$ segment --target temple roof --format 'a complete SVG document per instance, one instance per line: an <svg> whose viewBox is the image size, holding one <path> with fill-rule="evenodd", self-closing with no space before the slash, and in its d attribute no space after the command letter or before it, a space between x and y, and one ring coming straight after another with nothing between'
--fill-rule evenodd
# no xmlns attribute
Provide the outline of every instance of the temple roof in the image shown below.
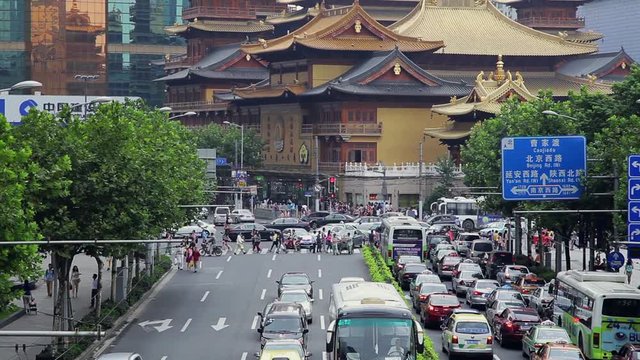
<svg viewBox="0 0 640 360"><path fill-rule="evenodd" d="M237 100L238 98L246 100L253 99L276 98L300 95L302 93L306 90L305 85L291 84L293 85L277 85L273 86L268 82L262 82L258 84L243 88L237 88L231 91L233 95Z"/></svg>
<svg viewBox="0 0 640 360"><path fill-rule="evenodd" d="M585 43L587 44L592 43L603 38L605 36L600 32L580 30L580 31L571 30L573 31L564 31L558 32L558 36L568 41L579 43Z"/></svg>
<svg viewBox="0 0 640 360"><path fill-rule="evenodd" d="M202 20L194 19L196 20L180 25L176 24L176 25L165 27L165 32L171 35L179 34L191 29L195 29L208 32L218 32L241 33L256 33L269 31L273 31L273 26L262 21L238 21L216 20Z"/></svg>
<svg viewBox="0 0 640 360"><path fill-rule="evenodd" d="M423 134L431 137L442 140L457 140L462 139L469 136L472 128L477 122L465 121L449 121L445 126L436 128L425 128Z"/></svg>
<svg viewBox="0 0 640 360"><path fill-rule="evenodd" d="M560 74L572 77L583 78L589 80L598 79L602 79L606 81L621 81L624 76L612 74L615 70L620 69L624 72L629 70L630 65L636 62L622 49L617 52L601 53L579 57L571 60L561 65L557 70Z"/></svg>
<svg viewBox="0 0 640 360"><path fill-rule="evenodd" d="M218 47L198 61L196 64L187 68L154 80L155 81L167 81L188 79L192 75L198 76L211 79L260 80L267 78L269 76L269 72L266 66L247 67L237 66L233 66L243 61L257 61L257 60L241 51L240 44L232 44Z"/></svg>
<svg viewBox="0 0 640 360"><path fill-rule="evenodd" d="M298 11L290 12L283 11L280 14L270 15L266 17L265 22L269 24L276 25L298 21L308 18L317 16L320 12L319 8L312 8L308 9L304 8Z"/></svg>
<svg viewBox="0 0 640 360"><path fill-rule="evenodd" d="M320 8L319 14L303 26L279 38L268 40L261 39L256 43L244 45L243 50L250 54L260 54L277 52L286 50L296 45L314 49L324 50L361 51L389 51L397 46L402 52L416 52L433 51L443 46L442 40L428 41L395 34L380 24L364 10L357 0L352 6L329 9Z"/></svg>
<svg viewBox="0 0 640 360"><path fill-rule="evenodd" d="M365 95L408 96L461 96L469 93L471 87L462 82L453 82L440 79L430 74L421 68L397 49L385 52L377 52L370 58L349 70L338 78L305 92L300 96L308 96L324 94L332 91L350 94Z"/></svg>
<svg viewBox="0 0 640 360"><path fill-rule="evenodd" d="M438 5L436 0L422 0L410 14L388 28L399 34L429 40L443 40L446 46L438 53L472 55L491 55L495 56L499 54L513 56L562 56L586 54L596 52L598 47L588 44L580 44L564 40L560 37L532 29L517 22L504 15L489 0L475 0L471 6L450 7Z"/></svg>

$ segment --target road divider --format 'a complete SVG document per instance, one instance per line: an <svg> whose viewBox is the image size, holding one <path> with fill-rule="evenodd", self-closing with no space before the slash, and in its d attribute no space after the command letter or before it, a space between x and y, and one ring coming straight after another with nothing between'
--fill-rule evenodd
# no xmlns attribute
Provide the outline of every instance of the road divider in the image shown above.
<svg viewBox="0 0 640 360"><path fill-rule="evenodd" d="M211 291L206 291L200 300L200 302L204 302L207 298L210 292Z"/></svg>
<svg viewBox="0 0 640 360"><path fill-rule="evenodd" d="M181 329L180 332L185 332L190 324L192 320L190 317L185 323Z"/></svg>

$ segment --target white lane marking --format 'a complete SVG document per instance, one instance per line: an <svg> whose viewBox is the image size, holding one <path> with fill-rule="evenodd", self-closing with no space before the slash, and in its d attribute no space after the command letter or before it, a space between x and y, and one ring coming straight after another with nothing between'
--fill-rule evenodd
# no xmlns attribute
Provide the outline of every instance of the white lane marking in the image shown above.
<svg viewBox="0 0 640 360"><path fill-rule="evenodd" d="M498 358L498 356L494 354L493 357L494 360L501 360L499 356Z"/></svg>
<svg viewBox="0 0 640 360"><path fill-rule="evenodd" d="M255 330L257 326L259 320L259 316L257 314L256 317L255 315L251 326L251 330Z"/></svg>
<svg viewBox="0 0 640 360"><path fill-rule="evenodd" d="M226 261L229 262L230 262L230 261L232 257L233 256L229 256Z"/></svg>
<svg viewBox="0 0 640 360"><path fill-rule="evenodd" d="M354 249L354 251L352 251L356 254L359 254L360 253L360 249Z"/></svg>
<svg viewBox="0 0 640 360"><path fill-rule="evenodd" d="M266 289L263 289L261 293L260 300L264 300L266 293Z"/></svg>
<svg viewBox="0 0 640 360"><path fill-rule="evenodd" d="M321 269L318 269L318 278L321 278L322 277L322 273Z"/></svg>
<svg viewBox="0 0 640 360"><path fill-rule="evenodd" d="M210 292L211 291L206 291L202 297L200 301L200 302L204 302L207 298Z"/></svg>
<svg viewBox="0 0 640 360"><path fill-rule="evenodd" d="M185 332L190 324L192 320L190 317L185 323L181 329L180 331L183 332Z"/></svg>
<svg viewBox="0 0 640 360"><path fill-rule="evenodd" d="M321 359L323 360L327 360L328 358L328 353L324 351L322 353L322 357Z"/></svg>
<svg viewBox="0 0 640 360"><path fill-rule="evenodd" d="M264 248L266 249L261 249L261 254L266 254L268 251L268 249Z"/></svg>
<svg viewBox="0 0 640 360"><path fill-rule="evenodd" d="M321 256L319 253L317 256L317 260L320 261L321 261Z"/></svg>
<svg viewBox="0 0 640 360"><path fill-rule="evenodd" d="M241 358L241 360L246 360L248 354L247 352L243 352Z"/></svg>
<svg viewBox="0 0 640 360"><path fill-rule="evenodd" d="M162 355L161 360L166 360L167 358L167 356L163 356Z"/></svg>
<svg viewBox="0 0 640 360"><path fill-rule="evenodd" d="M276 261L275 260L277 256L277 254L274 254L272 257L272 261Z"/></svg>
<svg viewBox="0 0 640 360"><path fill-rule="evenodd" d="M216 279L219 279L221 276L223 272L223 270L220 270L216 276Z"/></svg>
<svg viewBox="0 0 640 360"><path fill-rule="evenodd" d="M267 274L267 278L270 278L272 273L272 269L269 269Z"/></svg>
<svg viewBox="0 0 640 360"><path fill-rule="evenodd" d="M320 326L322 330L325 330L325 320L324 315L321 315L320 318Z"/></svg>
<svg viewBox="0 0 640 360"><path fill-rule="evenodd" d="M323 290L321 289L319 289L319 300L323 300Z"/></svg>

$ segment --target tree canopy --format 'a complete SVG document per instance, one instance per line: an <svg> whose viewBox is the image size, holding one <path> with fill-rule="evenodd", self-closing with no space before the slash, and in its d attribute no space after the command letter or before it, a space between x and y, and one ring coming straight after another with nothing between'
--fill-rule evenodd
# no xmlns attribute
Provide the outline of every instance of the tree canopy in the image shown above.
<svg viewBox="0 0 640 360"><path fill-rule="evenodd" d="M236 152L236 141L237 143L237 149L238 163L240 163L242 133L238 126L229 125L211 124L206 127L193 130L198 148L213 148L217 149L217 156L227 158L230 163L235 158ZM264 142L260 136L252 129L244 128L244 166L254 167L262 164L262 150L264 146Z"/></svg>

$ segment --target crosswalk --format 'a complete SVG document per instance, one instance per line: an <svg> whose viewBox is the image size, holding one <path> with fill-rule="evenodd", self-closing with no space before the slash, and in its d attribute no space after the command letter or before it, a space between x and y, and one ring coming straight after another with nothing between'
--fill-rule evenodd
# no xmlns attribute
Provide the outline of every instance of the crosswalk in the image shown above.
<svg viewBox="0 0 640 360"><path fill-rule="evenodd" d="M313 253L308 249L301 249L298 251L296 251L289 249L285 250L281 250L279 254L296 254L294 253L306 254ZM226 250L223 250L222 256L231 255L241 254L241 252L234 251L230 251L225 249ZM264 255L266 254L270 254L269 249L262 248L260 252L260 255ZM249 249L246 251L246 255L257 254L252 250L254 249ZM360 249L355 249L353 250L354 254L358 254L361 252ZM342 253L345 254L347 253Z"/></svg>

